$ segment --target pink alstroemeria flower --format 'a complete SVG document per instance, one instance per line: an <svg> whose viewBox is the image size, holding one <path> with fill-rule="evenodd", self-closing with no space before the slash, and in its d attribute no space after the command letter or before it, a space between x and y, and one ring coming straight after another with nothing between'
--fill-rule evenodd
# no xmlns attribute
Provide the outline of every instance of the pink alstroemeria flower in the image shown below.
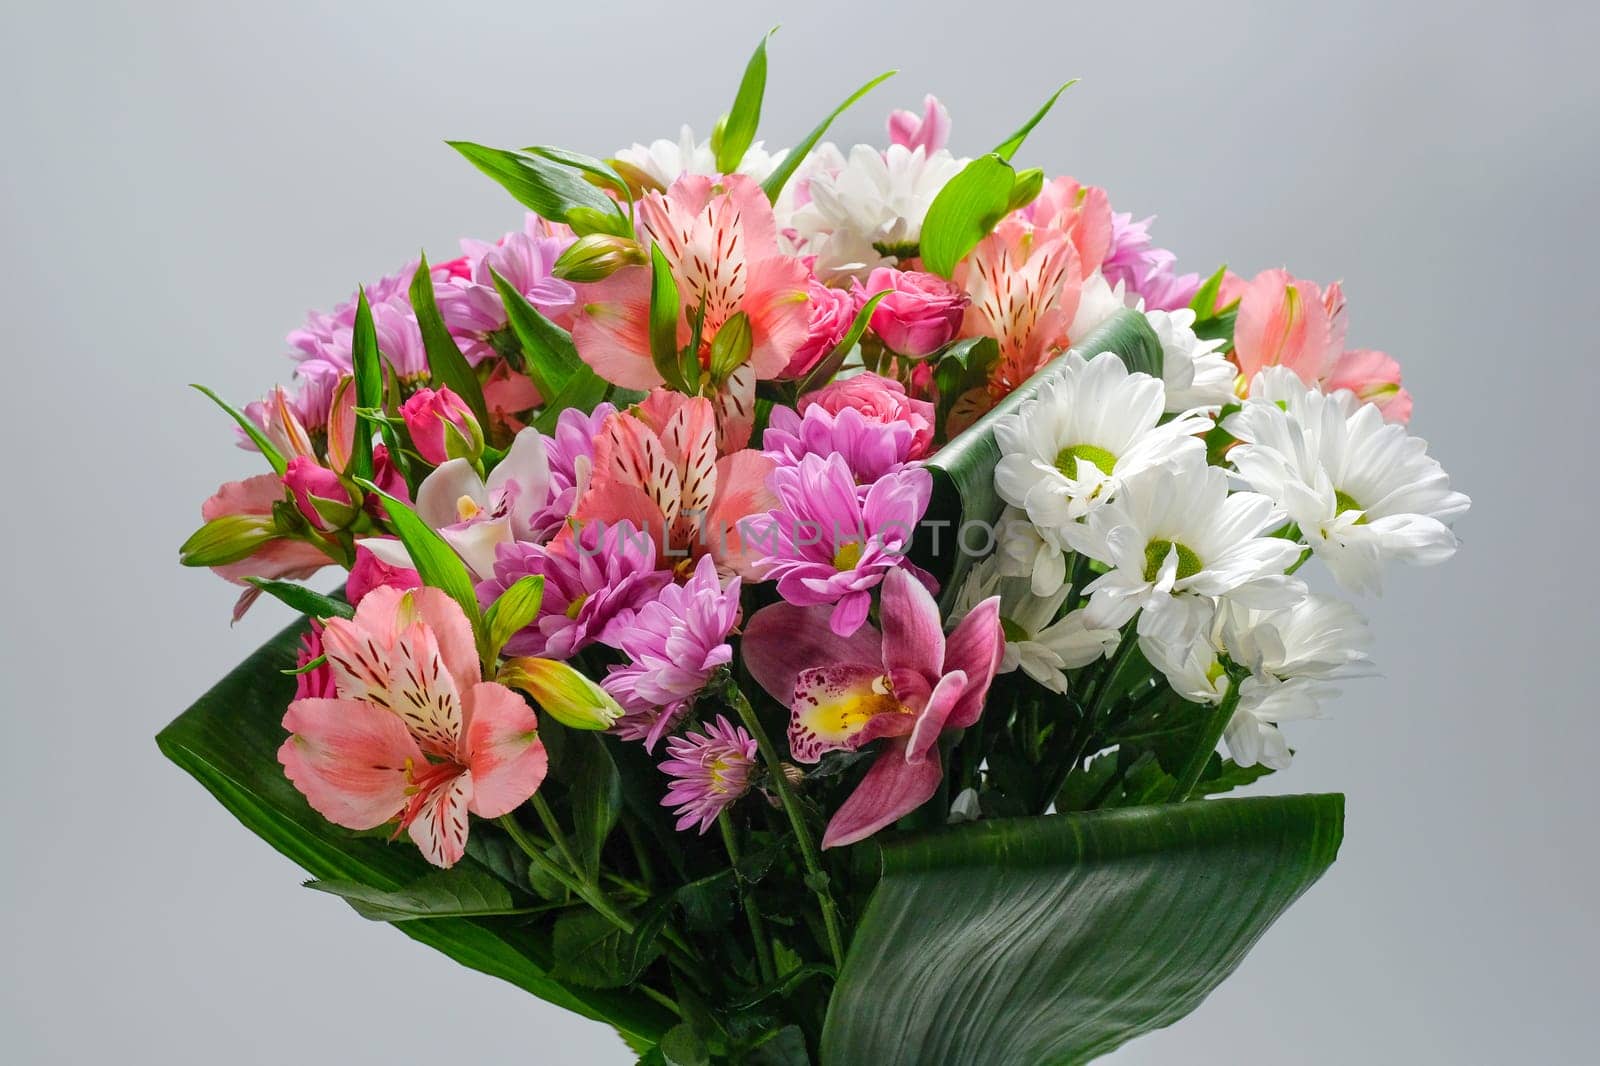
<svg viewBox="0 0 1600 1066"><path fill-rule="evenodd" d="M515 541L533 539L532 519L545 506L550 488L550 469L543 436L531 428L519 432L506 454L485 480L467 459L453 459L441 465L419 485L415 512L453 548L479 580L494 576L497 546ZM374 538L359 542L383 562L394 567L413 568L411 557L397 540Z"/></svg>
<svg viewBox="0 0 1600 1066"><path fill-rule="evenodd" d="M709 554L723 571L754 577L754 556L745 546L744 520L769 510L776 502L766 483L774 462L757 451L743 450L718 458L715 409L709 400L657 389L638 406L607 417L594 447L592 475L574 510L573 523L580 528L596 523L607 529L627 520L647 532L658 550L658 568L670 569ZM559 535L557 543L572 536L570 526Z"/></svg>
<svg viewBox="0 0 1600 1066"><path fill-rule="evenodd" d="M753 339L748 364L757 380L779 377L808 336L808 271L798 260L779 252L773 209L756 181L744 175L713 177L685 173L664 193L649 193L637 205L644 238L660 246L675 279L683 308L678 320L678 347L690 344L694 322L704 305L699 357L705 368L718 331L740 311L747 315ZM664 383L652 360L649 332L650 266L625 266L603 281L580 286L572 339L581 357L604 379L627 388L649 389Z"/></svg>
<svg viewBox="0 0 1600 1066"><path fill-rule="evenodd" d="M998 596L981 601L946 637L934 597L909 573L895 570L884 580L881 605L883 632L866 625L849 638L840 638L829 624L827 609L779 603L757 612L746 625L743 656L752 676L773 697L792 709L788 740L795 759L814 763L828 750L854 750L878 738L890 739L860 784L830 820L821 845L825 848L850 844L866 838L926 803L937 791L943 775L937 741L946 729L964 729L977 722L1004 649Z"/></svg>
<svg viewBox="0 0 1600 1066"><path fill-rule="evenodd" d="M471 625L459 606L440 590L379 588L366 595L352 619L327 619L321 637L337 696L299 698L289 705L283 725L291 734L277 753L288 777L315 810L334 823L354 830L368 830L398 820L431 864L449 868L465 854L469 813L490 818L509 814L537 791L546 773L547 759L533 710L511 688L482 680Z"/></svg>
<svg viewBox="0 0 1600 1066"><path fill-rule="evenodd" d="M1345 350L1338 359L1323 386L1328 391L1347 389L1363 402L1374 404L1387 422L1407 424L1411 417L1413 405L1411 394L1401 384L1401 369L1398 363L1384 352L1371 350Z"/></svg>
<svg viewBox="0 0 1600 1066"><path fill-rule="evenodd" d="M1057 177L1043 187L1038 197L1022 211L1022 215L1037 228L1065 233L1077 250L1080 277L1087 277L1102 266L1112 246L1114 227L1113 215L1106 191L1099 187L1082 185L1071 177Z"/></svg>
<svg viewBox="0 0 1600 1066"><path fill-rule="evenodd" d="M955 279L971 297L961 335L993 337L999 342L1000 358L989 378L990 399L997 400L1013 390L1069 344L1068 334L1081 298L1083 275L1078 250L1068 235L1058 230L1037 228L1015 215L1001 222L958 267Z"/></svg>

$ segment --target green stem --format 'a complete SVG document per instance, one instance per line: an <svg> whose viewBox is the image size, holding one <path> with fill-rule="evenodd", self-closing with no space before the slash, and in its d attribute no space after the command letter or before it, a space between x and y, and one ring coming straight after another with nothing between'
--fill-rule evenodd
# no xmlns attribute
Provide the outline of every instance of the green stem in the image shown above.
<svg viewBox="0 0 1600 1066"><path fill-rule="evenodd" d="M560 852L574 876L587 881L583 869L550 807L542 795L535 793L532 798L532 804L547 832Z"/></svg>
<svg viewBox="0 0 1600 1066"><path fill-rule="evenodd" d="M541 871L561 884L625 933L633 934L635 925L619 912L596 887L580 881L544 854L535 841L524 832L513 815L506 815L497 820L517 845Z"/></svg>
<svg viewBox="0 0 1600 1066"><path fill-rule="evenodd" d="M732 705L755 740L768 770L768 777L791 823L808 875L807 879L820 905L831 957L835 967L842 966L844 951L838 911L828 887L827 875L822 866L821 857L806 821L804 813L784 774L782 763L777 750L749 702L729 674L724 687L727 701Z"/></svg>
<svg viewBox="0 0 1600 1066"><path fill-rule="evenodd" d="M654 1002L670 1011L682 1020L683 1016L683 1010L674 1000L657 990L645 984L641 983L633 986Z"/></svg>
<svg viewBox="0 0 1600 1066"><path fill-rule="evenodd" d="M753 896L742 888L740 893L754 942L758 970L763 985L772 982L775 978L773 963L762 917ZM730 861L735 868L739 865L740 854L734 828L727 812L723 811L718 817L719 826Z"/></svg>
<svg viewBox="0 0 1600 1066"><path fill-rule="evenodd" d="M1177 778L1176 784L1167 802L1178 803L1187 801L1232 717L1239 701L1239 679L1230 675L1229 690L1208 721L1200 742L1191 754L1189 760Z"/></svg>

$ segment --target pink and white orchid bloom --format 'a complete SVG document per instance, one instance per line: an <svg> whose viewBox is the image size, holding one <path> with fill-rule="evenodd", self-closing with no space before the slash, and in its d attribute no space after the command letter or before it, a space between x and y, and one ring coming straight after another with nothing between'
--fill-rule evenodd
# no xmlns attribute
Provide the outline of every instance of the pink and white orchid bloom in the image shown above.
<svg viewBox="0 0 1600 1066"><path fill-rule="evenodd" d="M416 502L417 515L440 534L479 580L493 577L498 545L534 539L532 519L545 506L550 492L550 467L544 438L532 428L519 431L510 448L485 480L467 459L453 459L437 467L419 486ZM415 565L401 542L387 538L371 538L358 542L386 565L409 569Z"/></svg>
<svg viewBox="0 0 1600 1066"><path fill-rule="evenodd" d="M766 513L778 503L765 482L775 465L771 458L749 449L718 457L716 412L711 401L658 388L637 407L608 416L596 441L593 469L587 490L578 500L571 524L582 527L596 522L609 529L626 520L647 532L657 547L659 568L666 569L711 555L721 571L754 579L760 550L746 544L742 520ZM557 540L572 536L570 525Z"/></svg>
<svg viewBox="0 0 1600 1066"><path fill-rule="evenodd" d="M816 762L825 751L856 749L880 737L890 740L857 788L833 816L824 834L823 848L861 841L923 805L936 793L943 775L937 741L946 729L965 729L977 721L1004 650L998 596L983 600L946 636L934 597L908 572L896 569L883 580L881 602L882 634L869 623L848 638L838 637L829 624L829 608L778 603L757 612L747 625L743 644L745 660L752 676L767 692L791 709L789 740L792 755L801 762Z"/></svg>
<svg viewBox="0 0 1600 1066"><path fill-rule="evenodd" d="M681 349L692 341L693 324L704 306L698 358L708 368L711 347L719 330L740 311L748 317L753 340L748 362L758 380L778 377L808 337L808 271L800 261L779 252L773 209L756 181L743 175L712 177L685 173L664 193L647 194L637 206L643 239L657 243L670 266L683 305L678 318L678 344ZM649 332L651 267L630 265L602 281L580 286L572 339L580 355L602 378L627 388L649 389L664 383L652 360Z"/></svg>
<svg viewBox="0 0 1600 1066"><path fill-rule="evenodd" d="M482 681L471 625L459 605L437 588L403 590L385 587L368 593L351 619L327 618L320 638L334 682L335 696L296 699L289 705L283 725L291 734L277 753L289 779L317 812L338 825L364 831L398 820L430 863L449 868L465 854L469 813L491 818L509 814L538 790L548 767L534 712L522 698L504 685Z"/></svg>

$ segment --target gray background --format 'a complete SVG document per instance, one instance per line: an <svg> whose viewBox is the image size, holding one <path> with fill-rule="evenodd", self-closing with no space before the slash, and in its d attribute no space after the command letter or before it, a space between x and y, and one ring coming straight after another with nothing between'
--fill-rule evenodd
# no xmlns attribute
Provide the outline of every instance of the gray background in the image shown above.
<svg viewBox="0 0 1600 1066"><path fill-rule="evenodd" d="M183 386L199 379L242 401L288 372L281 339L309 307L325 307L423 247L443 259L459 235L494 236L518 223L516 207L440 143L447 136L511 145L539 140L598 152L709 120L726 106L749 47L775 21L766 136L786 143L867 75L898 64L903 73L839 126L839 138L879 138L883 113L937 90L952 109L958 150L991 145L1065 76L1083 76L1020 158L1106 186L1119 209L1160 213L1159 238L1202 272L1225 258L1243 273L1285 263L1302 276L1347 279L1354 343L1395 353L1418 400L1414 425L1474 499L1459 557L1444 569L1398 572L1370 610L1386 677L1352 685L1325 721L1294 730L1301 757L1275 788L1349 793L1348 833L1340 861L1194 1016L1113 1056L1115 1064L1594 1062L1596 720L1591 685L1596 627L1594 194L1598 153L1594 7L1575 4L1081 4L934 4L654 5L618 18L619 3L314 4L6 4L0 36L4 405L3 744L3 1012L9 1062L330 1063L456 1061L631 1062L613 1034L471 973L299 886L297 869L249 836L154 749L151 734L287 618L272 604L229 629L230 587L174 562L201 499L220 482L255 471L221 416Z"/></svg>

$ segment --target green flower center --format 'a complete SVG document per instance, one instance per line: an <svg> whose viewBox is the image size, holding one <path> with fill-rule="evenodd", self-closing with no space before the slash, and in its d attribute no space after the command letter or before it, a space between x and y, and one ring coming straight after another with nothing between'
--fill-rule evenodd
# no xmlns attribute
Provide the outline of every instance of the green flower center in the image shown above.
<svg viewBox="0 0 1600 1066"><path fill-rule="evenodd" d="M843 543L838 547L833 560L833 564L836 570L842 572L853 570L859 562L864 551L864 543L855 541Z"/></svg>
<svg viewBox="0 0 1600 1066"><path fill-rule="evenodd" d="M1062 449L1056 457L1055 466L1065 477L1075 480L1078 476L1079 461L1090 463L1103 474L1111 474L1117 461L1117 457L1104 448L1089 444L1079 444Z"/></svg>
<svg viewBox="0 0 1600 1066"><path fill-rule="evenodd" d="M1336 514L1342 514L1348 511L1364 511L1363 507L1351 496L1340 490L1335 490ZM1356 521L1357 525L1367 523L1367 516L1363 513Z"/></svg>
<svg viewBox="0 0 1600 1066"><path fill-rule="evenodd" d="M1175 550L1177 554L1177 579L1182 580L1199 573L1203 566L1198 556L1188 546L1162 539L1149 541L1145 550L1145 562L1144 581L1155 582L1168 555Z"/></svg>
<svg viewBox="0 0 1600 1066"><path fill-rule="evenodd" d="M1022 626L1008 617L1002 616L1000 620L1003 635L1007 643L1018 643L1031 640L1032 634Z"/></svg>

